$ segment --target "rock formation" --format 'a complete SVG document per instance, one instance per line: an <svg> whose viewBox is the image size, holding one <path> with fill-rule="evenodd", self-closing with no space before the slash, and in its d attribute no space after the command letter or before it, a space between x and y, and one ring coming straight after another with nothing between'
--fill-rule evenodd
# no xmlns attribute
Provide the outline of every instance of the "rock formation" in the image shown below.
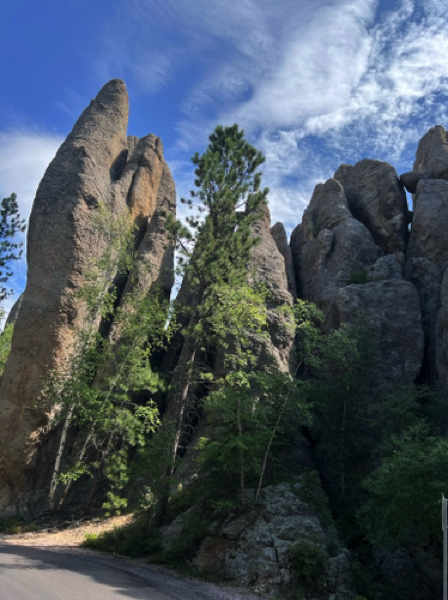
<svg viewBox="0 0 448 600"><path fill-rule="evenodd" d="M420 180L435 179L439 179L448 180L448 133L442 126L438 125L431 128L420 141L418 147L415 161L413 167L413 171L402 174L400 178L407 190L413 194L416 192L417 186Z"/></svg>
<svg viewBox="0 0 448 600"><path fill-rule="evenodd" d="M92 225L92 212L99 203L106 205L116 214L123 210L130 211L137 225L135 241L139 257L152 265L145 280L139 284L148 289L158 278L169 296L172 275L173 251L168 246L160 210L175 212L175 189L169 170L164 160L161 140L152 134L141 139L126 136L128 117L128 96L122 80L113 80L105 85L81 116L49 166L38 188L29 223L27 247L28 278L15 328L11 351L4 374L0 394L0 425L2 432L0 447L1 486L0 491L0 510L13 506L24 483L23 474L33 449L30 436L46 423L46 415L36 404L45 377L51 369L64 363L70 352L74 339L74 328L82 324L85 313L82 302L74 297L94 259L101 255L104 243Z"/></svg>
<svg viewBox="0 0 448 600"><path fill-rule="evenodd" d="M268 292L267 303L267 316L270 340L264 341L257 351L263 361L263 355L273 357L280 370L287 372L290 367L291 352L294 338L294 329L291 320L278 310L282 306L292 306L295 299L291 292L291 284L288 279L288 255L287 248L283 247L285 254L280 249L278 240L280 236L275 239L271 229L271 219L269 210L266 208L265 216L252 225L253 234L260 242L254 247L252 260L248 266L249 274L254 273L256 280L264 283ZM274 235L279 228L277 223Z"/></svg>
<svg viewBox="0 0 448 600"><path fill-rule="evenodd" d="M407 237L408 210L403 188L393 168L386 163L366 159L353 166L343 164L336 172L334 178L317 186L300 224L294 231L291 238L291 246L297 274L299 296L314 302L324 311L327 328L339 327L342 323L353 323L360 317L375 329L377 338L371 346L378 366L373 385L377 394L396 385L411 384L418 376L421 369L424 342L420 303L416 288L403 278Z"/></svg>
<svg viewBox="0 0 448 600"><path fill-rule="evenodd" d="M372 328L371 346L375 367L368 400L374 402L382 393L413 382L430 384L446 396L448 392L448 134L442 126L435 126L420 141L413 170L398 177L392 165L367 158L353 165L342 164L327 182L317 185L300 223L292 233L290 246L282 223L271 226L269 211L251 227L259 241L247 266L249 279L264 282L268 291L268 337L254 337L253 346L260 368L272 358L282 372L294 373L294 327L283 306L291 307L297 297L315 302L325 315L325 331L363 320ZM166 214L175 215L175 189L160 139L151 134L143 138L127 137L128 100L124 82L112 79L85 110L49 166L39 186L30 218L27 249L28 273L26 288L7 321L15 324L11 351L0 385L0 514L26 509L32 495L35 509L48 487L58 439L44 431L49 417L37 403L46 375L68 359L75 340L76 330L85 320L85 306L76 294L94 260L101 255L105 242L92 223L97 205L104 204L115 214L130 213L136 225L134 241L140 276L122 282L117 303L125 308L129 292L156 293L168 299L173 283L173 249L165 228ZM288 583L291 573L286 551L296 538L314 540L323 547L331 528L300 495L304 465L314 467L298 425L296 439L297 465L295 482L266 487L261 495L265 512L254 518L230 519L209 530L194 560L199 568L208 568L213 557L223 563L228 573L247 583L256 575L260 583ZM333 598L351 598L349 557L336 537L327 586ZM188 347L179 329L165 355L157 357L166 376L176 374L176 365L189 363ZM170 538L182 529L183 514L162 532L162 540L168 549ZM203 349L194 357L219 371L223 356L208 357ZM187 281L183 281L178 300L190 306L196 301ZM118 344L121 333L113 322L109 324L109 338ZM404 187L413 195L413 213L408 209ZM187 315L180 325L188 324Z"/></svg>
<svg viewBox="0 0 448 600"><path fill-rule="evenodd" d="M291 248L296 270L298 294L301 298L315 302L325 313L327 320L327 327L336 327L340 325L336 305L337 290L346 285L354 274L364 272L376 262L384 253L375 243L371 234L365 225L353 217L349 207L347 198L341 183L335 179L330 179L324 184L317 185L309 205L303 214L302 223L296 227L291 236Z"/></svg>
<svg viewBox="0 0 448 600"><path fill-rule="evenodd" d="M387 163L374 160L365 159L353 165L341 165L334 176L343 186L352 215L367 227L370 232L375 243L387 254L398 252L405 252L407 241L407 204L404 190L398 179L395 169Z"/></svg>

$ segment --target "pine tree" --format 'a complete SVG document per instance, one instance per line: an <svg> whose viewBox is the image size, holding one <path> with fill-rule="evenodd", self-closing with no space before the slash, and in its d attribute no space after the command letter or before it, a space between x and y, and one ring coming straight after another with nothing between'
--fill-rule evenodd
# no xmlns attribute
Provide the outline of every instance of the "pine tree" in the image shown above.
<svg viewBox="0 0 448 600"><path fill-rule="evenodd" d="M21 257L23 242L17 243L11 241L17 232L24 232L26 227L25 220L20 218L16 194L12 193L11 196L2 199L0 207L0 283L5 284L12 275L10 261L17 260ZM4 301L12 292L2 285L0 285L0 302Z"/></svg>
<svg viewBox="0 0 448 600"><path fill-rule="evenodd" d="M241 285L247 285L248 267L252 249L257 242L252 233L251 225L263 215L268 189L260 189L261 173L257 170L264 161L264 156L244 139L244 133L236 124L229 127L217 126L209 138L210 143L202 156L196 153L191 160L196 166L195 191L191 191L191 198L183 201L193 212L187 219L187 228L179 222L171 221L168 225L175 237L180 255L179 264L194 296L194 307L189 316L189 323L184 332L184 343L177 367L173 386L168 398L168 417L174 420L176 432L173 448L173 457L176 455L185 423L195 360L199 349L208 346L210 330L209 323L215 303L212 299L223 285L236 289Z"/></svg>

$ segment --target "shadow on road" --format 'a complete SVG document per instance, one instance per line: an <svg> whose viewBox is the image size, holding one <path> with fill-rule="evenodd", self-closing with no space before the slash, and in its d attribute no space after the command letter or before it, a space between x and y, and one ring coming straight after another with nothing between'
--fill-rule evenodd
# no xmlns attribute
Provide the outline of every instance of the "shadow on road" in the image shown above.
<svg viewBox="0 0 448 600"><path fill-rule="evenodd" d="M79 556L73 553L62 552L18 545L0 543L0 580L5 581L13 577L15 585L37 586L39 582L38 573L44 571L46 576L40 579L48 586L48 598L54 598L54 590L69 585L76 586L76 596L72 595L73 591L67 588L67 597L92 598L121 598L159 600L190 600L190 598L205 599L203 595L196 592L192 595L186 590L180 594L177 590L161 591L160 573L154 574L154 581L151 580L151 572L144 578L136 573L131 572L113 558L100 558L94 555ZM18 576L18 572L24 574ZM40 594L45 590L39 590ZM40 595L34 597L46 597Z"/></svg>

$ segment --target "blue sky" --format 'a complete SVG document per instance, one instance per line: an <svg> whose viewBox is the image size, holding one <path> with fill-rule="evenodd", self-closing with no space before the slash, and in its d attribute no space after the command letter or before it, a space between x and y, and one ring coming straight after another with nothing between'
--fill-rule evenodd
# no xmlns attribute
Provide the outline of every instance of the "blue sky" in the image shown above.
<svg viewBox="0 0 448 600"><path fill-rule="evenodd" d="M411 169L418 139L434 124L448 125L448 13L445 0L212 0L78 0L66 3L54 0L16 0L2 7L0 34L0 197L17 192L22 215L28 217L36 188L55 151L71 129L77 117L106 81L116 76L126 80L131 109L129 134L141 136L151 132L161 136L179 195L186 195L192 186L191 154L206 148L207 136L218 123L242 125L250 142L266 154L263 183L271 188L270 201L273 223L281 219L289 231L299 222L316 183L330 178L341 162L353 163L366 157L389 161L400 173ZM24 262L14 265L15 275L11 282L17 294L24 288L26 268Z"/></svg>

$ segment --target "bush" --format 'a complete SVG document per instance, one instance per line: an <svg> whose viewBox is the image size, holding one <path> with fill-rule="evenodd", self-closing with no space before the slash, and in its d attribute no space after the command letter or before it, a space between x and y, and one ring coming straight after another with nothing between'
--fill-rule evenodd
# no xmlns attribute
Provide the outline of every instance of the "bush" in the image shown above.
<svg viewBox="0 0 448 600"><path fill-rule="evenodd" d="M327 579L328 554L321 547L307 540L302 540L290 546L290 554L291 568L293 576L293 582L300 591L304 599L315 599L325 594L325 586Z"/></svg>
<svg viewBox="0 0 448 600"><path fill-rule="evenodd" d="M184 565L195 553L199 548L200 543L206 534L207 527L207 523L200 509L198 508L192 510L190 514L186 525L175 542L171 545L170 549L164 552L160 557L163 562L171 566L176 567Z"/></svg>
<svg viewBox="0 0 448 600"><path fill-rule="evenodd" d="M123 527L99 534L87 534L82 546L85 547L107 552L111 552L133 558L160 552L160 543L158 533L154 528L150 528L147 522L142 519L139 519Z"/></svg>
<svg viewBox="0 0 448 600"><path fill-rule="evenodd" d="M0 532L8 535L12 535L19 534L36 531L37 527L36 522L26 522L18 516L12 516L10 517L0 518Z"/></svg>

